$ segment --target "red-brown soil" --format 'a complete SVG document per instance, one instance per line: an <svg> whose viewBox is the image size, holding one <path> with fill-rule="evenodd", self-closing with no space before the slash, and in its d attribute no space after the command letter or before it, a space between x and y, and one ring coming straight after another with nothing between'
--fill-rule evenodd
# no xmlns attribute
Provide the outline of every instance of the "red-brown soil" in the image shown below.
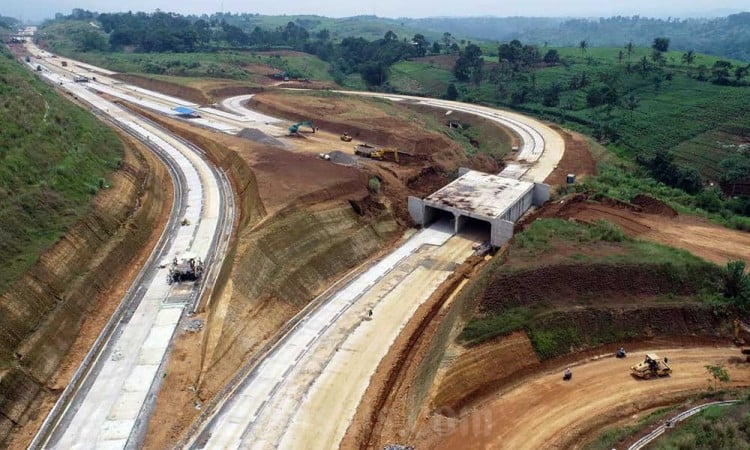
<svg viewBox="0 0 750 450"><path fill-rule="evenodd" d="M624 204L611 201L607 203L589 202L585 196L579 195L565 198L541 212L541 217L554 217L578 220L585 223L592 223L598 220L606 220L620 226L627 235L687 250L695 255L723 266L729 259L747 259L750 255L750 233L728 229L694 216L676 215L674 210L655 199L644 196L635 197L634 204Z"/></svg>
<svg viewBox="0 0 750 450"><path fill-rule="evenodd" d="M552 186L560 186L566 184L566 178L568 174L575 174L578 181L596 173L596 163L589 150L589 145L586 138L581 134L565 130L553 124L548 124L563 137L565 142L565 151L561 160L545 181Z"/></svg>

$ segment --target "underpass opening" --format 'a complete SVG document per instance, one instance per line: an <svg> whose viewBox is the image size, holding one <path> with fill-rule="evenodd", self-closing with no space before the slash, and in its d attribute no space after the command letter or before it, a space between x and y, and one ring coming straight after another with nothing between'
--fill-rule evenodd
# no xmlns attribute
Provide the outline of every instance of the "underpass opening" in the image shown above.
<svg viewBox="0 0 750 450"><path fill-rule="evenodd" d="M455 231L455 225L456 219L454 214L450 211L425 205L424 212L424 227L428 227L432 225L439 224L448 226Z"/></svg>
<svg viewBox="0 0 750 450"><path fill-rule="evenodd" d="M464 215L459 215L456 220L456 224L455 229L456 233L469 238L478 242L489 242L491 238L492 225L489 221Z"/></svg>

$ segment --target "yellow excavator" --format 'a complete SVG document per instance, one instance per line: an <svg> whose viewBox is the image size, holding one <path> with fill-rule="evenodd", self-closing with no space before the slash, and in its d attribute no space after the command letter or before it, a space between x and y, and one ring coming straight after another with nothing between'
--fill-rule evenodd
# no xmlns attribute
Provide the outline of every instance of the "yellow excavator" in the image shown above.
<svg viewBox="0 0 750 450"><path fill-rule="evenodd" d="M373 151L370 156L371 158L379 160L383 160L386 154L391 153L394 155L394 161L399 164L399 153L398 148L391 148L385 147L383 148L379 148Z"/></svg>
<svg viewBox="0 0 750 450"><path fill-rule="evenodd" d="M750 325L747 324L736 318L733 323L734 325L734 342L736 346L741 347L741 351L743 355L746 355L746 361L750 363L750 348L745 348L746 342L742 335L750 336Z"/></svg>

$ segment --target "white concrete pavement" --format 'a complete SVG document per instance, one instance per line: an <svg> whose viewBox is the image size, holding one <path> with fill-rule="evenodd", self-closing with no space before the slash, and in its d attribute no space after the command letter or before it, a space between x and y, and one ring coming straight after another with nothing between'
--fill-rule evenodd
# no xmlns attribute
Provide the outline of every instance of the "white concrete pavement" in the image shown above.
<svg viewBox="0 0 750 450"><path fill-rule="evenodd" d="M157 375L185 306L197 293L192 286L168 285L166 269L158 269L154 264L152 273L144 278L149 284L131 288L145 291L135 310L125 317L111 343L97 359L100 365L93 381L80 391L67 406L44 448L78 449L125 448L143 411L148 393L154 384L158 382ZM68 76L45 62L33 61L29 64L33 69L38 64L42 65L41 75L56 85L88 103L124 129L161 150L179 170L184 184L184 207L180 219L185 219L187 224L176 228L169 244L157 260L170 259L188 251L205 260L214 249L217 236L225 230L220 229L220 213L227 205L220 186L221 181L205 159L173 136L115 104L104 99L89 89L88 85L71 81ZM213 258L219 264L222 258Z"/></svg>

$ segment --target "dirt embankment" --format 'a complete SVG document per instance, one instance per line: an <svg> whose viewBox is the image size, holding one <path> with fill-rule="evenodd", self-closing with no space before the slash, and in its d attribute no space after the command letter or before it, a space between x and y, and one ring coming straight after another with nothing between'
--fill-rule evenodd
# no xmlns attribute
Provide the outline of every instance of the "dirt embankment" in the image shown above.
<svg viewBox="0 0 750 450"><path fill-rule="evenodd" d="M404 223L411 223L406 204L409 195L426 196L450 182L452 176L460 166L488 172L499 172L499 165L497 161L485 154L476 154L471 158L467 158L464 148L441 133L427 129L425 118L409 107L376 99L368 99L327 93L309 94L291 93L283 91L267 91L254 97L249 103L249 107L277 117L282 117L297 121L311 120L324 131L338 134L347 133L355 139L351 144L362 142L377 146L398 147L401 152L401 164L389 163L368 164L365 170L381 179L381 191L389 200L398 218Z"/></svg>
<svg viewBox="0 0 750 450"><path fill-rule="evenodd" d="M725 265L728 260L750 259L750 233L734 230L717 225L698 217L686 215L678 215L672 208L657 200L644 195L635 196L629 204L606 199L598 202L589 200L584 193L566 197L542 210L538 217L551 217L575 220L586 223L593 223L599 220L606 220L617 225L629 236L687 250L692 254L719 265Z"/></svg>
<svg viewBox="0 0 750 450"><path fill-rule="evenodd" d="M199 89L168 82L140 75L120 73L111 76L114 78L127 83L157 92L191 101L200 104L209 104L213 102L212 99Z"/></svg>
<svg viewBox="0 0 750 450"><path fill-rule="evenodd" d="M242 217L227 262L208 309L199 316L207 321L201 333L189 333L179 329L147 435L145 448L167 448L173 446L200 412L194 406L210 400L249 358L267 342L296 313L333 281L390 245L399 235L401 229L386 201L369 193L367 189L367 175L355 169L332 164L307 154L295 153L224 134L196 128L182 122L150 116L174 132L183 136L208 152L211 158L230 173L242 210Z"/></svg>
<svg viewBox="0 0 750 450"><path fill-rule="evenodd" d="M6 439L13 430L11 447L25 447L48 411L120 301L122 296L158 238L170 207L172 191L170 179L165 167L145 149L125 138L127 144L121 169L110 175L110 189L103 190L94 197L90 213L73 226L62 238L40 257L37 263L0 298L0 351L6 363L0 372L0 439Z"/></svg>

